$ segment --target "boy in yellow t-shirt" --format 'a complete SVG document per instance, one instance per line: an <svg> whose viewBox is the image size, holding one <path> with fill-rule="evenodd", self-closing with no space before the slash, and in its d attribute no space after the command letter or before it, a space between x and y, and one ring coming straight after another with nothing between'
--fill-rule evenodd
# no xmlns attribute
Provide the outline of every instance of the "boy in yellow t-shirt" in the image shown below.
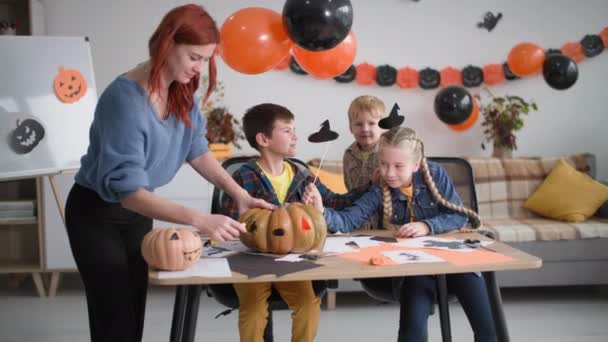
<svg viewBox="0 0 608 342"><path fill-rule="evenodd" d="M371 185L372 177L377 165L377 160L376 151L380 136L384 131L378 125L379 120L385 116L385 105L379 98L369 95L364 95L356 98L351 102L348 112L350 130L355 140L344 152L343 161L343 171L346 188L350 191ZM380 229L379 219L377 215L373 215L365 226L360 229Z"/></svg>
<svg viewBox="0 0 608 342"><path fill-rule="evenodd" d="M274 104L267 103L252 107L244 114L243 121L244 133L249 144L260 152L259 158L255 158L238 169L232 176L254 198L261 198L276 205L292 202L301 202L306 188L315 179L311 172L303 171L286 158L295 156L297 139L295 131L294 116L287 108ZM239 301L239 332L241 342L262 342L268 314L268 300L273 286L293 311L292 341L302 342L313 341L316 335L320 313L320 300L314 293L311 281L296 281L292 282L275 282L234 284ZM356 194L339 195L332 192L317 180L316 185L326 205L335 208L343 208L355 200ZM238 209L236 204L229 196L225 196L222 205L222 213L238 219Z"/></svg>

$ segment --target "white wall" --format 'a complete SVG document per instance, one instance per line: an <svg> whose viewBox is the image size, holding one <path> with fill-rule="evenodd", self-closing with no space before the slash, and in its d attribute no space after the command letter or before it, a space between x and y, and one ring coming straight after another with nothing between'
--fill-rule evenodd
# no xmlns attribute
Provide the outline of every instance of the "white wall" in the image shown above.
<svg viewBox="0 0 608 342"><path fill-rule="evenodd" d="M608 25L608 0L573 1L569 0L458 1L438 0L388 0L378 1L352 0L354 11L353 29L359 39L356 64L366 61L375 65L390 64L396 67L411 66L418 69L428 66L438 69L451 65L459 69L469 64L480 66L504 61L510 49L519 42L532 41L544 47L558 48L568 41L578 41L586 34L596 34ZM487 155L491 152L481 150L482 132L479 124L464 133L453 132L440 122L433 113L432 105L436 90L403 90L396 87L360 86L355 83L338 84L332 80L321 81L284 71L252 76L236 73L219 62L219 77L226 85L226 100L231 110L238 115L254 104L270 101L285 105L295 113L300 138L299 155L303 160L320 156L323 148L306 142L306 136L316 130L323 119L329 118L342 137L332 145L329 158L340 159L344 149L350 142L346 112L349 102L356 96L367 93L380 96L390 108L395 101L399 103L408 123L424 138L428 155ZM606 77L608 73L608 51L599 56L585 61L579 65L579 80L571 90L560 92L550 89L540 76L490 88L496 95L507 93L534 99L541 109L525 120L526 126L518 135L519 150L515 152L515 156L556 155L588 151L597 155L600 179L608 179L608 110L606 106ZM90 37L98 89L103 90L113 78L147 57L147 40L166 11L186 1L42 0L45 9L44 24L48 35L85 35ZM261 6L281 12L283 1L206 0L203 4L220 25L233 12L244 7ZM503 17L491 34L475 25L488 10L503 13Z"/></svg>

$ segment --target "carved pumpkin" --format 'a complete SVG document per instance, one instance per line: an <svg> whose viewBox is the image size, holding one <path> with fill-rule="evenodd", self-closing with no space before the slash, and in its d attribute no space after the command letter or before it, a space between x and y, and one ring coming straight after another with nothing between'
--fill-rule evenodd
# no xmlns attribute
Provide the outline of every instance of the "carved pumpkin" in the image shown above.
<svg viewBox="0 0 608 342"><path fill-rule="evenodd" d="M42 125L37 121L33 119L28 119L21 121L17 118L16 128L12 132L10 142L10 146L13 151L19 154L25 154L31 152L45 136L45 131Z"/></svg>
<svg viewBox="0 0 608 342"><path fill-rule="evenodd" d="M58 75L55 77L53 85L54 91L59 100L66 103L74 103L84 96L87 90L87 83L83 76L78 70L72 69L66 70L60 66Z"/></svg>
<svg viewBox="0 0 608 342"><path fill-rule="evenodd" d="M327 226L323 216L314 206L297 203L291 203L273 211L259 208L251 209L243 214L240 221L246 225L247 232L239 235L243 244L250 248L264 253L285 254L292 252L301 253L314 249L321 248L324 243L327 232Z"/></svg>
<svg viewBox="0 0 608 342"><path fill-rule="evenodd" d="M181 229L170 228L166 229L154 229L145 235L141 247L143 257L148 264L160 270L175 271L185 270L194 264L200 257L202 250L202 243L199 235L189 229Z"/></svg>

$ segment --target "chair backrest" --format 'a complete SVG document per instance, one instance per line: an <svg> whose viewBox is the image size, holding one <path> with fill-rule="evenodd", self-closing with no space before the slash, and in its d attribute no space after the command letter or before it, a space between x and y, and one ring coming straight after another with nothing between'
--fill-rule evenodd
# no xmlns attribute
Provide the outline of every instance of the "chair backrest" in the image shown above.
<svg viewBox="0 0 608 342"><path fill-rule="evenodd" d="M462 158L452 157L429 157L426 159L439 163L447 171L455 186L456 190L463 202L464 206L478 212L478 206L477 197L474 180L473 170L470 163L466 160Z"/></svg>
<svg viewBox="0 0 608 342"><path fill-rule="evenodd" d="M242 166L247 163L252 159L258 156L240 156L227 159L222 163L222 167L227 171L227 173L231 176ZM212 194L211 213L215 214L219 213L221 208L223 196L226 195L224 191L218 187L214 187L213 196ZM288 160L298 167L299 171L309 171L307 164L300 160L295 158L288 158Z"/></svg>

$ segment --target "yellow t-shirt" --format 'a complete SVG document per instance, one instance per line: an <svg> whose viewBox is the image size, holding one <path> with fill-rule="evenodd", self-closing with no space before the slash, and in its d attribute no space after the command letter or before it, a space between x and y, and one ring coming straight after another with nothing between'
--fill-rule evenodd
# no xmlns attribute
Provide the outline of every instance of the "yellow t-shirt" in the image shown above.
<svg viewBox="0 0 608 342"><path fill-rule="evenodd" d="M290 164L286 161L284 161L284 168L282 174L277 176L270 175L269 173L265 172L266 177L268 178L273 187L278 199L279 203L283 204L285 200L292 182L294 178L295 174L293 169ZM262 167L258 163L258 166Z"/></svg>
<svg viewBox="0 0 608 342"><path fill-rule="evenodd" d="M408 208L410 213L410 222L414 222L416 219L415 214L413 210L413 186L411 183L409 186L405 186L400 188L401 193L402 193L406 196L408 204Z"/></svg>

